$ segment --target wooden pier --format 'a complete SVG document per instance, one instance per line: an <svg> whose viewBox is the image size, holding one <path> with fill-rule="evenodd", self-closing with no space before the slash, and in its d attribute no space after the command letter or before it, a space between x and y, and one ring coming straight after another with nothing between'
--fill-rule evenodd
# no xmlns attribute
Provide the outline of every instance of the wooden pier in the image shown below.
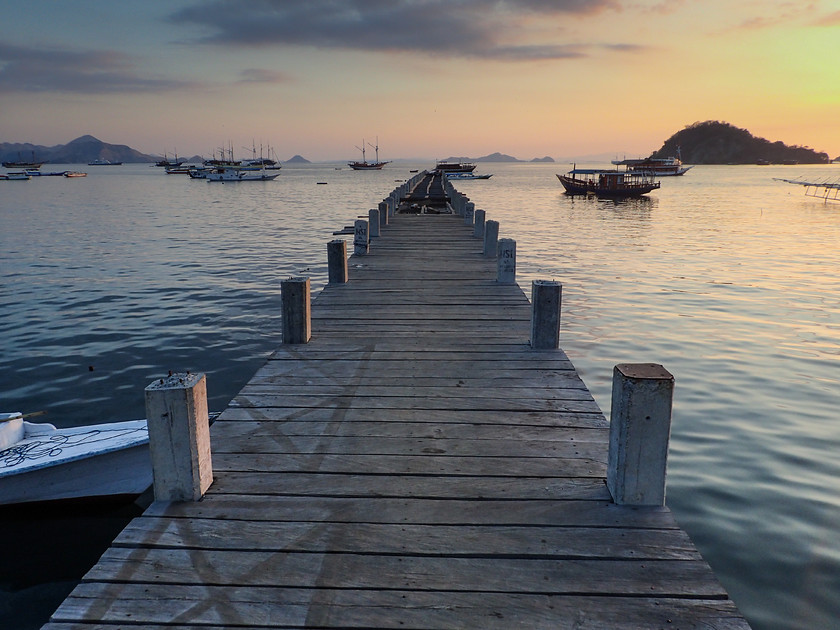
<svg viewBox="0 0 840 630"><path fill-rule="evenodd" d="M200 502L157 502L128 526L54 614L47 630L78 628L452 628L511 629L750 628L668 508L616 506L605 484L610 427L562 349L536 350L530 346L531 306L520 286L497 283L496 259L484 255L482 242L458 214L397 214L372 242L369 254L349 259L349 283L330 284L312 302L310 343L281 345L211 427L213 484Z"/></svg>

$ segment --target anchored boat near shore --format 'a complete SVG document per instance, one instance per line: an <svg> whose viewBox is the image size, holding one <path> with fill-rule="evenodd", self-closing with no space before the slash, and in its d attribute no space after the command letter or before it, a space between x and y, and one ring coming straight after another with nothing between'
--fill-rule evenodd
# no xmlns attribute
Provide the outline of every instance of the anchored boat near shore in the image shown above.
<svg viewBox="0 0 840 630"><path fill-rule="evenodd" d="M28 422L20 412L0 414L0 505L74 499L80 499L140 495L153 483L146 419L60 429L49 423Z"/></svg>
<svg viewBox="0 0 840 630"><path fill-rule="evenodd" d="M649 175L617 171L607 171L599 169L580 169L574 168L564 175L556 174L567 194L593 194L598 196L618 198L629 197L638 197L660 188L660 182L656 181Z"/></svg>

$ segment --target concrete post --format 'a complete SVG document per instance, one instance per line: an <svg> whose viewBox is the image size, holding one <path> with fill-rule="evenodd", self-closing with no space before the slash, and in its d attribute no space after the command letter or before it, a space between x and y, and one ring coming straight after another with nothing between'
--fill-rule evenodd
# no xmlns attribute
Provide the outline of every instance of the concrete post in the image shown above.
<svg viewBox="0 0 840 630"><path fill-rule="evenodd" d="M473 225L474 220L475 206L473 202L469 202L465 204L464 217L464 221L465 225Z"/></svg>
<svg viewBox="0 0 840 630"><path fill-rule="evenodd" d="M489 257L495 257L497 254L499 227L499 222L492 220L487 220L485 223L484 238L484 256Z"/></svg>
<svg viewBox="0 0 840 630"><path fill-rule="evenodd" d="M501 284L516 284L516 240L505 238L498 241L497 276L497 281Z"/></svg>
<svg viewBox="0 0 840 630"><path fill-rule="evenodd" d="M291 277L281 282L282 310L282 332L284 344L297 344L308 343L311 336L311 314L310 281L308 277Z"/></svg>
<svg viewBox="0 0 840 630"><path fill-rule="evenodd" d="M341 239L337 239L329 242L327 246L328 254L328 283L333 284L347 283L348 279L347 245L345 240Z"/></svg>
<svg viewBox="0 0 840 630"><path fill-rule="evenodd" d="M366 255L369 251L369 230L368 221L364 219L356 219L354 226L354 255Z"/></svg>
<svg viewBox="0 0 840 630"><path fill-rule="evenodd" d="M608 458L607 485L615 503L620 505L661 506L665 505L665 482L674 385L674 378L663 366L656 364L619 364L614 367L612 395L609 451Z"/></svg>
<svg viewBox="0 0 840 630"><path fill-rule="evenodd" d="M476 209L474 215L474 229L473 236L477 238L484 238L485 226L485 211L480 209Z"/></svg>
<svg viewBox="0 0 840 630"><path fill-rule="evenodd" d="M389 215L392 214L389 207L389 203L387 201L383 201L378 204L380 228L389 225Z"/></svg>
<svg viewBox="0 0 840 630"><path fill-rule="evenodd" d="M380 230L379 209L369 209L369 221L370 237L372 238L380 236Z"/></svg>
<svg viewBox="0 0 840 630"><path fill-rule="evenodd" d="M532 285L532 310L531 333L531 346L536 349L557 349L559 345L560 315L561 311L562 285L557 281L533 280Z"/></svg>
<svg viewBox="0 0 840 630"><path fill-rule="evenodd" d="M201 498L213 481L205 374L177 373L153 382L145 388L145 405L148 428L150 453L153 471L155 501L194 501Z"/></svg>

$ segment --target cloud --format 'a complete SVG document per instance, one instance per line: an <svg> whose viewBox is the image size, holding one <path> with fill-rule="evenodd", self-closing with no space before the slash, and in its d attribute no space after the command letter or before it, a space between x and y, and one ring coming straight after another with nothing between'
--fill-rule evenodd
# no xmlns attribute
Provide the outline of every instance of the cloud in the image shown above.
<svg viewBox="0 0 840 630"><path fill-rule="evenodd" d="M621 8L618 0L311 0L302 3L285 0L249 0L248 4L230 0L211 0L177 11L170 18L173 23L202 27L207 33L198 43L237 47L298 46L369 51L408 52L440 57L478 58L509 61L563 59L585 56L582 47L576 47L574 42L531 42L527 22L537 16L541 22L571 15L585 15Z"/></svg>
<svg viewBox="0 0 840 630"><path fill-rule="evenodd" d="M56 92L109 94L114 93L150 93L170 91L194 86L191 82L169 80L144 76L137 71L126 55L116 51L82 51L52 48L17 46L0 43L0 93L25 92Z"/></svg>
<svg viewBox="0 0 840 630"><path fill-rule="evenodd" d="M288 74L281 72L272 70L253 68L241 70L239 83L259 83L276 84L288 82L292 80Z"/></svg>
<svg viewBox="0 0 840 630"><path fill-rule="evenodd" d="M828 27L840 25L840 11L837 11L830 14L824 16L818 19L814 23L814 25L821 26L828 26Z"/></svg>

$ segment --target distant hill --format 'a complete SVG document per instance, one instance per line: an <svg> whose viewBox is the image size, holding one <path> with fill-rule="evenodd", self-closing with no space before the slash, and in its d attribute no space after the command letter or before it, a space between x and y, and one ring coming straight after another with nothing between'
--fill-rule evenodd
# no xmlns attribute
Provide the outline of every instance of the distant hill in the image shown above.
<svg viewBox="0 0 840 630"><path fill-rule="evenodd" d="M66 144L49 147L27 143L0 143L0 160L5 161L22 159L27 160L33 159L52 163L67 164L84 164L97 159L103 159L117 162L134 163L145 163L157 161L158 157L141 153L125 145L117 145L105 143L90 135L84 135Z"/></svg>
<svg viewBox="0 0 840 630"><path fill-rule="evenodd" d="M520 162L524 161L509 155L496 152L485 156L475 158L460 156L462 157L450 157L441 161L460 162L484 162L488 163L493 162L497 163L502 162ZM553 162L554 160L548 156L543 158L535 158L532 162Z"/></svg>
<svg viewBox="0 0 840 630"><path fill-rule="evenodd" d="M807 147L789 146L779 141L774 142L754 136L746 130L738 128L728 123L716 121L707 121L692 124L671 136L658 151L654 152L651 157L658 158L672 157L680 154L683 162L689 164L742 164L773 163L784 164L795 163L808 164L825 163L829 161L828 154L815 151Z"/></svg>
<svg viewBox="0 0 840 630"><path fill-rule="evenodd" d="M308 160L297 154L285 162L288 164L311 164L311 161Z"/></svg>

